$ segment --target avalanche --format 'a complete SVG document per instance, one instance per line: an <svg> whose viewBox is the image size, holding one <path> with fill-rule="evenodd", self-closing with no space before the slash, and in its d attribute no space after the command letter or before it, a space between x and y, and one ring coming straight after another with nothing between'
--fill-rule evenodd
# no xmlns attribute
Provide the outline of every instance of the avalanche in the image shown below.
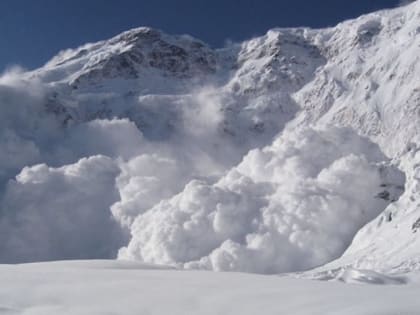
<svg viewBox="0 0 420 315"><path fill-rule="evenodd" d="M339 274L346 270L344 278L368 279L379 274L381 279L420 269L419 221L420 217L420 56L420 1L404 7L373 13L328 29L273 29L263 36L217 49L187 35L171 35L146 27L130 30L110 39L61 52L43 67L29 72L17 68L9 70L0 77L0 263L13 263L69 259L126 259L144 263L163 264L178 268L265 273L308 271L298 276L322 279L340 278Z"/></svg>

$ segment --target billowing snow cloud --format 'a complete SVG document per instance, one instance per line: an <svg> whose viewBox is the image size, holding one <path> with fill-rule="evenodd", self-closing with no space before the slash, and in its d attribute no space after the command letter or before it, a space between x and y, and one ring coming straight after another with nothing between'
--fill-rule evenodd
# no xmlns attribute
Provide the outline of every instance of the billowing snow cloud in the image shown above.
<svg viewBox="0 0 420 315"><path fill-rule="evenodd" d="M12 69L0 77L0 262L19 262L45 260L79 258L115 258L118 248L126 243L126 233L112 215L109 207L119 199L119 193L114 181L120 173L119 163L135 156L144 149L145 143L141 133L132 122L127 120L93 121L76 125L70 128L63 128L55 116L45 111L47 89L35 80L24 80L20 69Z"/></svg>
<svg viewBox="0 0 420 315"><path fill-rule="evenodd" d="M155 206L137 217L131 228L132 238L128 246L120 251L119 258L131 259L163 264L175 264L188 268L198 268L271 273L301 270L319 265L337 257L347 248L358 229L381 212L390 201L382 199L385 190L389 190L391 198L397 198L399 193L393 188L404 181L403 175L382 162L385 158L375 145L368 140L359 136L349 129L329 127L325 129L306 129L295 132L286 132L268 147L251 151L238 166L229 171L223 178L213 185L197 180L190 182L180 194Z"/></svg>
<svg viewBox="0 0 420 315"><path fill-rule="evenodd" d="M178 162L172 159L154 154L144 154L136 157L126 163L121 164L122 173L117 179L117 185L120 195L120 201L114 204L111 209L116 219L125 227L129 227L137 216L149 209L160 201L171 197L182 190L184 186L188 181L189 172L186 165L179 161Z"/></svg>
<svg viewBox="0 0 420 315"><path fill-rule="evenodd" d="M123 232L110 213L109 208L118 198L118 192L115 186L115 178L119 173L119 168L111 159L103 156L96 156L85 158L74 164L56 168L51 168L44 164L24 168L18 176L7 184L0 206L1 211L0 222L0 261L5 262L16 262L84 258L105 258L114 256L117 248L124 244L125 238Z"/></svg>
<svg viewBox="0 0 420 315"><path fill-rule="evenodd" d="M127 119L114 119L110 120L95 120L77 125L67 129L59 141L54 146L49 158L52 163L66 164L77 161L80 158L100 154L116 159L120 159L127 160L136 156L143 152L149 151L149 144L144 138L142 134L137 128L135 124Z"/></svg>
<svg viewBox="0 0 420 315"><path fill-rule="evenodd" d="M168 198L181 191L192 176L203 176L206 171L201 172L196 168L218 169L217 163L213 163L204 149L206 145L203 141L209 133L214 133L218 120L218 109L213 114L213 118L206 127L199 126L210 112L210 105L216 103L216 99L207 99L199 93L189 98L182 113L184 138L172 145L165 142L146 139L134 123L127 119L94 120L86 122L79 121L65 127L54 114L46 111L48 88L35 80L24 79L21 70L16 68L0 75L0 262L19 262L58 259L83 258L115 258L117 250L127 243L127 228L137 216L163 199ZM194 154L186 152L188 145L186 138L192 140L188 143L194 147ZM201 109L194 108L193 102L207 104Z"/></svg>
<svg viewBox="0 0 420 315"><path fill-rule="evenodd" d="M399 3L400 6L404 6L414 2L417 0L400 0Z"/></svg>
<svg viewBox="0 0 420 315"><path fill-rule="evenodd" d="M23 81L17 69L0 76L0 227L0 262L15 262L83 258L116 258L128 259L193 268L271 273L306 269L326 262L338 256L347 248L358 229L381 212L390 201L400 193L393 188L404 181L400 173L383 163L386 159L376 145L349 129L330 127L285 132L267 147L250 151L238 165L232 168L249 148L268 141L293 115L294 109L282 107L282 95L259 96L242 111L237 100L227 94L219 95L209 88L184 96L144 96L138 102L142 117L136 124L128 119L115 118L75 122L66 125L45 108L48 90L36 81ZM148 125L140 125L146 116Z"/></svg>
<svg viewBox="0 0 420 315"><path fill-rule="evenodd" d="M6 179L14 175L24 166L32 164L41 160L41 150L37 142L47 141L55 134L54 130L57 124L40 110L44 94L44 89L35 81L26 81L21 79L21 69L15 68L3 74L0 78L0 186L1 187Z"/></svg>

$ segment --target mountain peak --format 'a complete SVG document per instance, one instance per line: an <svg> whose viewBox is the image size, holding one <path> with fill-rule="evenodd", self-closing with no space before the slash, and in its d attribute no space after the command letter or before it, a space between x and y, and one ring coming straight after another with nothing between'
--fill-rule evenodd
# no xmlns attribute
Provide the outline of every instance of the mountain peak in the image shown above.
<svg viewBox="0 0 420 315"><path fill-rule="evenodd" d="M159 30L148 27L140 27L122 33L108 40L82 46L76 49L62 51L55 57L40 71L35 71L36 74L41 76L44 81L65 81L74 88L81 86L96 85L107 79L137 79L141 77L146 78L151 75L170 76L180 78L189 78L213 73L216 68L216 59L214 51L202 42L188 35L168 35Z"/></svg>

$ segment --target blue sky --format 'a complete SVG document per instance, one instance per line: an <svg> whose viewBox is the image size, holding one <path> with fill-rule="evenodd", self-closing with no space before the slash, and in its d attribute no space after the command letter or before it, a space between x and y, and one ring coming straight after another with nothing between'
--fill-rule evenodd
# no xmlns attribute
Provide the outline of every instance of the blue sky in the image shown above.
<svg viewBox="0 0 420 315"><path fill-rule="evenodd" d="M398 6L399 0L283 0L194 0L152 0L148 1L136 0L0 0L0 71L12 65L18 64L29 69L40 66L62 49L76 47L82 44L108 38L128 29L139 26L152 26L170 33L188 33L205 41L215 47L222 46L226 39L241 40L264 33L270 28L278 26L283 27L300 26L321 27L334 25L342 20L380 9Z"/></svg>

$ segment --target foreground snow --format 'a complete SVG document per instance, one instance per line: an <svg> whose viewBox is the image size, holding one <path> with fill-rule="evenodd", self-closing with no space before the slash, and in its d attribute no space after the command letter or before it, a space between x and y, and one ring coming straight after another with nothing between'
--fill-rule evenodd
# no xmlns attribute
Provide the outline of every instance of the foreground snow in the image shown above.
<svg viewBox="0 0 420 315"><path fill-rule="evenodd" d="M137 314L192 314L196 315L205 314L308 314L315 315L336 314L393 315L397 314L412 315L419 314L420 302L418 295L420 288L418 275L411 277L410 283L403 285L374 286L296 279L286 276L267 276L236 273L219 273L200 271L186 271L168 270L148 265L118 261L72 261L14 265L0 265L0 314L46 315L51 314Z"/></svg>

